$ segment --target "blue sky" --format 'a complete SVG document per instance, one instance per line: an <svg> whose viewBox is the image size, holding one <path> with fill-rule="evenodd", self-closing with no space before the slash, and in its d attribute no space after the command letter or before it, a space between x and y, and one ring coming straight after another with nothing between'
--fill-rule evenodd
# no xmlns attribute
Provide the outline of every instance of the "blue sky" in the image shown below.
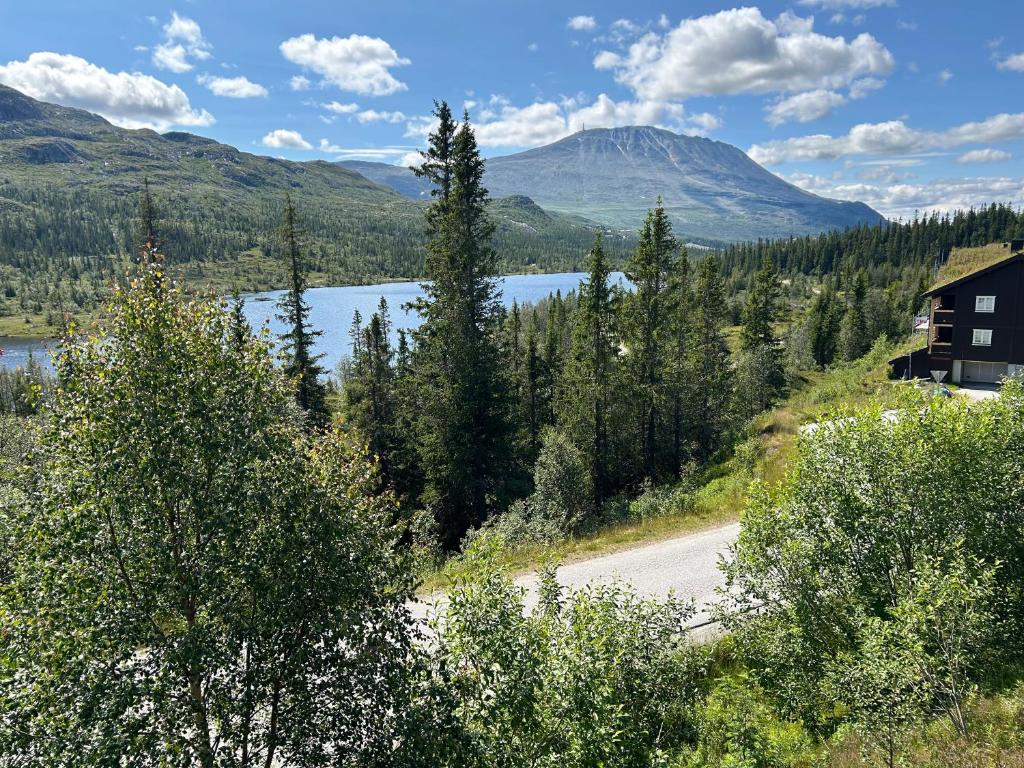
<svg viewBox="0 0 1024 768"><path fill-rule="evenodd" d="M801 0L744 7L712 2L541 2L533 0L473 2L236 2L197 0L175 2L4 2L0 12L0 81L44 100L92 109L121 126L194 131L250 151L301 160L357 158L403 163L423 143L433 98L469 108L486 155L505 154L556 140L581 128L647 123L730 142L790 181L821 195L863 200L891 217L1000 200L1024 206L1024 3L983 0L971 3L918 0Z"/></svg>

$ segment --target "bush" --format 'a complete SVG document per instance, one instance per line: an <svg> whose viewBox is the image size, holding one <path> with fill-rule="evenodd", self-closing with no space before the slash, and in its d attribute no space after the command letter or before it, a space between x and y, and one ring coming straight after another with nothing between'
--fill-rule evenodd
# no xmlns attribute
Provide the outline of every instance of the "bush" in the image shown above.
<svg viewBox="0 0 1024 768"><path fill-rule="evenodd" d="M928 402L909 393L896 420L881 419L880 407L869 408L801 440L790 477L779 487L754 486L737 546L727 567L734 603L731 623L759 682L791 713L826 727L837 707L850 707L854 693L829 687L830 670L838 663L853 671L900 648L916 678L907 685L923 687L928 705L949 712L956 721L955 707L985 662L1024 651L1021 633L1024 543L1018 532L1024 527L1024 392L1018 382L1008 382L1000 399L969 405L962 400ZM894 635L889 651L871 648L883 627ZM888 684L892 675L878 674L875 679Z"/></svg>
<svg viewBox="0 0 1024 768"><path fill-rule="evenodd" d="M648 766L663 763L668 754L684 748L692 741L693 727L690 715L706 672L706 654L687 645L679 631L693 608L677 600L644 600L622 585L594 586L570 592L557 587L551 570L542 575L537 606L530 612L525 611L525 593L496 564L498 546L494 537L483 537L472 543L455 573L446 614L434 625L437 641L435 665L449 672L449 685L471 754L464 764L491 766L557 765L566 768Z"/></svg>
<svg viewBox="0 0 1024 768"><path fill-rule="evenodd" d="M704 702L697 708L697 748L679 764L692 768L797 768L814 765L817 750L813 740L800 723L783 721L774 710L757 684L743 672L720 679Z"/></svg>

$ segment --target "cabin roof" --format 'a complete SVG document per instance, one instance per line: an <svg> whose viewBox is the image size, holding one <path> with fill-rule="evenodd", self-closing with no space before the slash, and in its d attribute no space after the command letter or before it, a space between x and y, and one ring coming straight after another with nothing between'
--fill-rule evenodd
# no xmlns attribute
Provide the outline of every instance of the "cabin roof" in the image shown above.
<svg viewBox="0 0 1024 768"><path fill-rule="evenodd" d="M994 254L990 257L971 266L969 270L952 278L948 276L939 280L927 291L922 296L930 297L943 292L1007 265L1024 257L1024 252L1015 252L1007 253L1004 249Z"/></svg>

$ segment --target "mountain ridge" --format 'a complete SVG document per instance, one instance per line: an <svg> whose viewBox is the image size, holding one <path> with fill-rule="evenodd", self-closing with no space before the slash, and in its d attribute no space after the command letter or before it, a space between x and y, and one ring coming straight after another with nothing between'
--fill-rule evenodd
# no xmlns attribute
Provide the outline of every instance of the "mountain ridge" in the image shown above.
<svg viewBox="0 0 1024 768"><path fill-rule="evenodd" d="M148 179L158 202L169 260L183 263L206 261L226 264L243 290L267 286L264 279L248 281L248 269L236 265L242 253L260 252L268 269L277 269L271 257L285 194L292 196L305 220L311 262L329 283L358 282L371 278L422 277L425 250L424 202L415 202L355 172L325 160L295 161L249 153L207 137L179 131L161 134L149 129L123 129L88 111L38 101L14 89L0 85L0 278L7 267L19 270L32 261L38 267L84 257L92 270L99 259L132 257L135 210L144 179ZM542 218L518 200L494 206L495 242L502 270L558 270L581 262L598 225L549 211Z"/></svg>
<svg viewBox="0 0 1024 768"><path fill-rule="evenodd" d="M814 195L769 172L735 146L705 137L686 136L649 125L581 130L556 142L509 155L490 157L486 163L485 184L494 196L524 194L546 209L584 217L611 227L636 230L660 195L680 234L705 239L731 241L810 234L866 223L878 223L885 219L864 203L835 200ZM343 161L339 164L411 197L423 194L414 175L395 166L361 161Z"/></svg>

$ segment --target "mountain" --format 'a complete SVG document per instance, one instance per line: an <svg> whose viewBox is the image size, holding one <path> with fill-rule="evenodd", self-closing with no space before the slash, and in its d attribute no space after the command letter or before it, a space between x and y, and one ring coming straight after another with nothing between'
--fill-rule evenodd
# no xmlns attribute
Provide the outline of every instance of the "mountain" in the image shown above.
<svg viewBox="0 0 1024 768"><path fill-rule="evenodd" d="M337 164L323 161L297 162L251 154L191 133L124 129L86 111L41 102L0 85L0 314L40 312L51 300L55 286L65 285L63 300L82 306L132 257L138 194L147 178L157 201L160 228L170 264L178 266L186 278L245 290L283 286L283 263L275 255L276 235L285 196L292 195L304 224L308 254L316 283L339 283L424 275L424 201L414 201ZM593 239L595 225L571 216L543 211L517 194L511 201L496 201L493 212L497 229L494 242L503 271L566 269L581 263Z"/></svg>
<svg viewBox="0 0 1024 768"><path fill-rule="evenodd" d="M678 232L690 238L731 241L809 234L883 220L881 215L863 203L832 200L807 193L766 170L733 145L704 138L679 135L663 129L645 126L581 131L552 144L510 155L488 158L485 183L493 196L527 195L545 209L582 216L614 228L636 230L660 194ZM380 163L342 164L410 197L420 196L422 188L411 172Z"/></svg>

